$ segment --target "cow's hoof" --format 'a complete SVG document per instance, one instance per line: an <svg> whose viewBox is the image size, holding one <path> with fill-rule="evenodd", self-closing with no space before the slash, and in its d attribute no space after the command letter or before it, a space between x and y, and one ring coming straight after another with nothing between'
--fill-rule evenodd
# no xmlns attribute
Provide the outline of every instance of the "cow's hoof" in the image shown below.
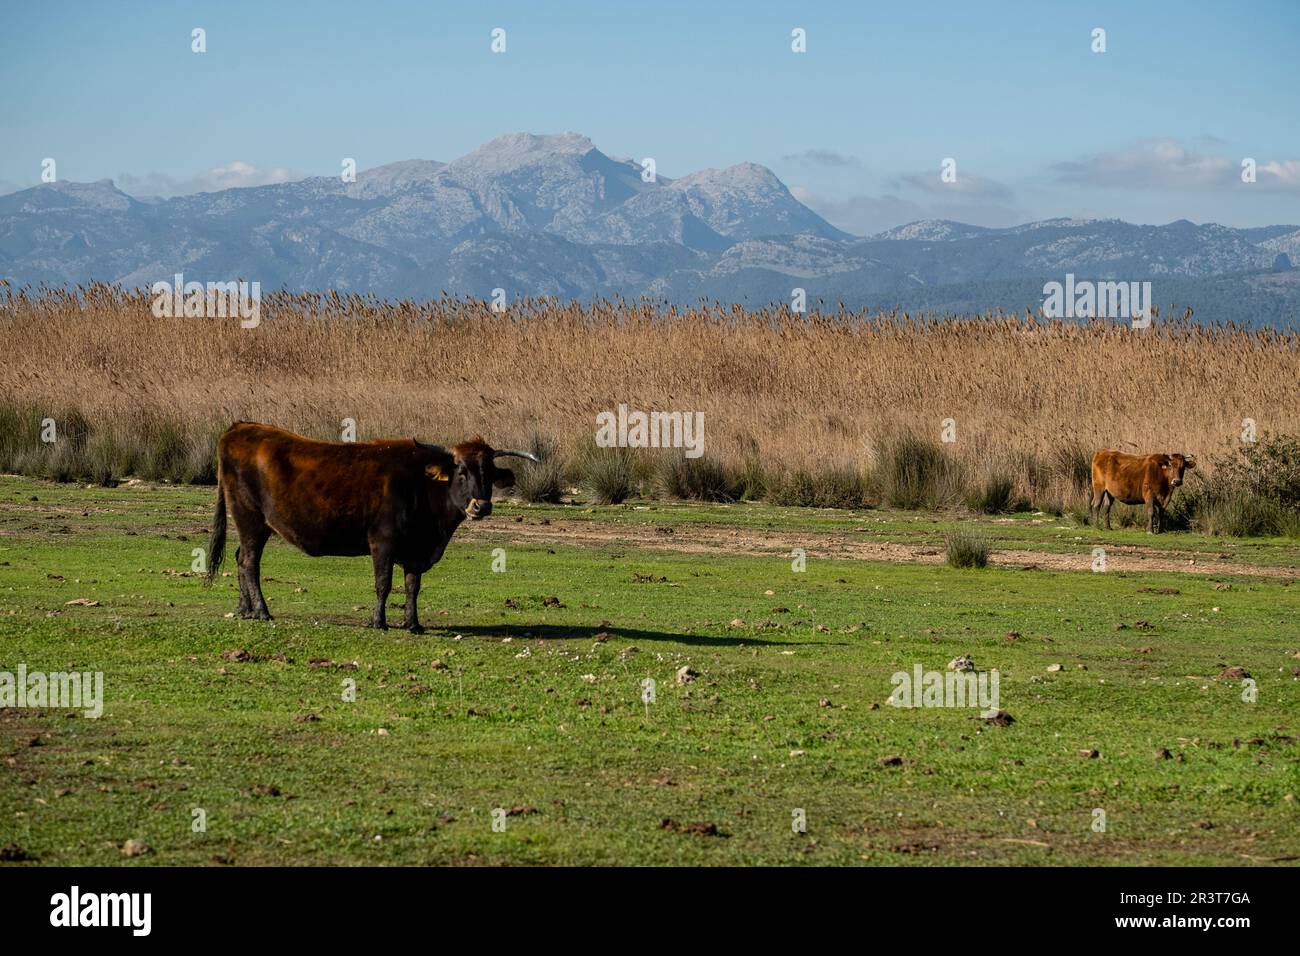
<svg viewBox="0 0 1300 956"><path fill-rule="evenodd" d="M403 626L413 635L419 635L425 633L425 627L417 623L413 624L407 624Z"/></svg>
<svg viewBox="0 0 1300 956"><path fill-rule="evenodd" d="M273 619L268 610L263 609L254 612L249 616L253 619L263 621L272 621Z"/></svg>
<svg viewBox="0 0 1300 956"><path fill-rule="evenodd" d="M383 621L370 620L364 625L368 628L382 630L388 630L388 625Z"/></svg>

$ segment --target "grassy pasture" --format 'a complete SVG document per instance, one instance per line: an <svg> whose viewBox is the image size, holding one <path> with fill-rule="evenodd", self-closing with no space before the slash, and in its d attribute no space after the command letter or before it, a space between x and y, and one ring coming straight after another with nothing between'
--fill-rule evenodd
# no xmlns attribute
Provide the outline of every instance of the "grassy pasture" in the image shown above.
<svg viewBox="0 0 1300 956"><path fill-rule="evenodd" d="M488 521L460 530L421 594L425 636L361 628L373 596L365 559L309 559L274 539L263 562L272 625L227 618L238 598L233 576L206 592L190 571L191 549L204 546L214 490L140 484L104 489L0 477L0 669L103 671L106 703L97 721L64 710L0 709L0 843L41 864L972 864L1260 864L1293 862L1300 853L1300 686L1292 672L1300 665L1299 549L1280 538L1229 542L1193 534L1100 533L1045 516L953 519L896 511L834 512L752 505L501 506ZM974 710L888 706L894 671L939 670L961 654L998 673L1007 726L988 725ZM979 532L994 548L989 569L960 571L943 565L943 537L958 525ZM1098 542L1117 555L1116 571L1059 569L1050 559L1085 561ZM1217 678L1226 667L1244 667L1258 683L1258 701L1244 703L1240 680ZM151 849L128 859L120 847L133 838ZM795 547L807 548L806 572L791 571ZM807 833L792 832L793 810L806 812ZM506 570L492 572L493 548L505 549ZM643 679L656 680L655 702L641 700ZM194 808L206 811L206 832L191 829ZM504 832L493 831L493 809L507 810ZM343 701L344 681L356 681L356 702ZM1105 810L1106 832L1094 831L1094 809ZM885 561L851 550L881 546ZM699 675L678 685L680 667Z"/></svg>

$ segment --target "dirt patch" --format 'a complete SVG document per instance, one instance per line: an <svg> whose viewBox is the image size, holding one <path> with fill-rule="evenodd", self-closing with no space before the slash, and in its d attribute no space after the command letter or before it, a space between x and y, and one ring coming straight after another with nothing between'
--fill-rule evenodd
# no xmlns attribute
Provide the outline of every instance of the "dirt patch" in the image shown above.
<svg viewBox="0 0 1300 956"><path fill-rule="evenodd" d="M789 553L793 548L803 548L808 557L941 565L945 555L931 546L869 540L858 534L835 531L798 531L770 532L702 524L680 524L670 537L649 537L641 526L615 526L584 520L553 519L546 525L514 523L497 528L463 527L458 533L466 538L502 538L521 543L588 545L619 545L684 553L721 553L760 556ZM1254 565L1192 552L1146 546L1106 545L1107 571L1138 571L1188 574L1249 576L1293 580L1300 576L1300 568L1283 566ZM1077 552L1069 553L1019 549L995 549L989 558L992 566L1092 573L1092 543Z"/></svg>
<svg viewBox="0 0 1300 956"><path fill-rule="evenodd" d="M728 838L729 834L721 831L715 823L709 822L681 823L665 817L660 823L660 829L676 833L705 837Z"/></svg>
<svg viewBox="0 0 1300 956"><path fill-rule="evenodd" d="M910 544L872 539L861 531L769 531L736 528L706 522L651 529L642 525L616 525L600 521L546 518L536 522L518 520L493 526L462 526L457 539L486 539L545 544L618 545L683 553L720 553L766 556L789 553L794 547L802 548L809 557L939 565L945 562L945 554L933 544ZM1079 542L1077 551L1059 552L1011 548L992 551L990 565L1031 570L1092 572L1092 547L1099 544L1106 549L1107 571L1139 571L1207 575L1247 576L1283 580L1300 579L1300 566L1253 565L1224 556L1169 547L1107 544L1104 536L1088 543ZM107 507L104 503L80 508L51 503L0 501L0 520L42 513L48 518L120 515L132 509ZM206 534L206 527L190 523L204 514L179 508L182 516L172 516L130 529L131 534ZM0 536L43 537L53 529L36 527L28 529L0 528ZM117 526L92 520L81 522L80 530L101 530ZM638 576L637 583L667 583L651 575Z"/></svg>

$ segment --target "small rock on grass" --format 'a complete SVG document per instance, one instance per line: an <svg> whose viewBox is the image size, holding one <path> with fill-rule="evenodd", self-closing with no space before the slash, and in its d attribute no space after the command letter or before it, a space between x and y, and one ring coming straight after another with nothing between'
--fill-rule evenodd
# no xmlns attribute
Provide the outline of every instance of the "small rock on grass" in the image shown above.
<svg viewBox="0 0 1300 956"><path fill-rule="evenodd" d="M142 840L132 839L128 839L121 848L122 855L129 857L143 856L151 852L151 848Z"/></svg>
<svg viewBox="0 0 1300 956"><path fill-rule="evenodd" d="M676 682L680 685L684 685L692 682L700 676L699 673L688 666L682 666L676 673Z"/></svg>

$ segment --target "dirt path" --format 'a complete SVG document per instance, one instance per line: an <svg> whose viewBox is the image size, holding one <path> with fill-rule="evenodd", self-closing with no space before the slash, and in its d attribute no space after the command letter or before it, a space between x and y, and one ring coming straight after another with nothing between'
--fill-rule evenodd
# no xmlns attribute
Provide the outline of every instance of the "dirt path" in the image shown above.
<svg viewBox="0 0 1300 956"><path fill-rule="evenodd" d="M605 545L615 543L635 547L687 553L743 554L753 556L788 554L794 548L803 548L809 557L872 560L905 563L942 564L945 559L941 547L869 540L851 533L832 531L800 531L770 532L692 524L659 529L648 526L617 526L589 521L526 519L522 521L480 526L463 525L458 533L467 537L501 538L534 544ZM1292 580L1300 578L1300 566L1255 565L1208 556L1203 553L1127 545L1106 546L1107 571L1147 571L1211 575L1252 576ZM995 549L989 562L995 566L1028 569L1092 572L1092 544L1073 554L1019 549Z"/></svg>
<svg viewBox="0 0 1300 956"><path fill-rule="evenodd" d="M481 524L464 523L457 533L458 539L527 542L536 544L601 545L613 544L691 554L741 554L751 556L789 556L793 548L802 548L808 557L939 565L945 561L942 546L876 540L860 532L841 530L801 530L769 531L706 523L680 523L667 528L644 524L616 524L599 520L577 520L525 517L515 520L495 518ZM1300 579L1300 561L1290 565L1256 565L1201 552L1141 545L1105 544L1107 571L1139 571L1228 576L1249 576L1288 581ZM1091 572L1093 542L1078 542L1074 552L1002 548L993 550L989 562L995 566L1026 569ZM76 508L52 502L2 501L0 515L83 517L127 511L102 501ZM156 513L157 525L149 530L206 534L206 524L178 529L173 515ZM46 528L0 528L0 537L20 536ZM206 505L193 516L201 522L206 521Z"/></svg>

